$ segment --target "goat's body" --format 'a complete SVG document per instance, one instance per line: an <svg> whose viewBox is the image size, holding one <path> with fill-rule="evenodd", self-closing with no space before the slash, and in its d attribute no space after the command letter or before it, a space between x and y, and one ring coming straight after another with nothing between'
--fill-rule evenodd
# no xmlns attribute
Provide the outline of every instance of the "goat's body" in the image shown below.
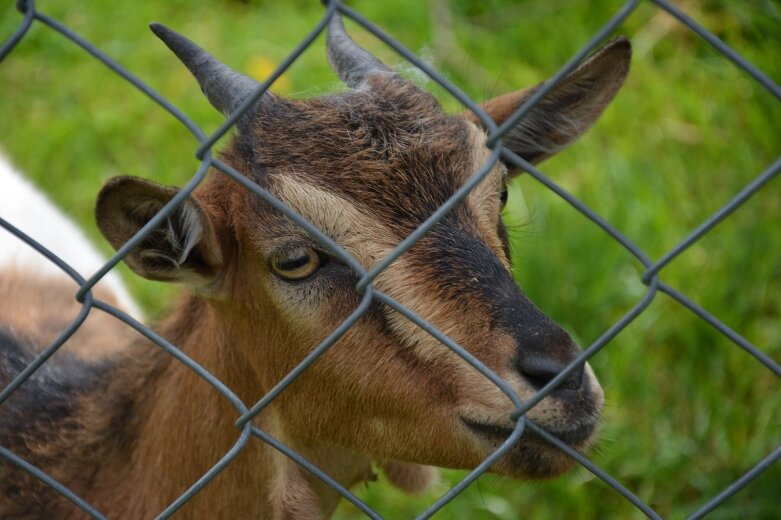
<svg viewBox="0 0 781 520"><path fill-rule="evenodd" d="M107 469L121 467L114 464L104 467L104 463L117 458L111 447L119 448L132 442L129 425L132 407L129 396L110 395L108 391L116 375L116 364L111 361L94 362L84 361L71 354L63 352L41 368L16 391L3 406L0 416L0 444L72 488L78 493L94 486L105 479ZM53 490L25 472L6 462L0 465L0 492L4 499L0 503L0 518L69 518L77 511ZM0 329L0 383L3 387L31 361L40 346Z"/></svg>
<svg viewBox="0 0 781 520"><path fill-rule="evenodd" d="M64 483L103 513L114 517L147 518L162 510L191 484L230 447L222 441L226 435L210 436L207 443L197 431L207 424L211 434L225 421L219 421L219 411L230 411L198 381L191 381L184 367L173 366L168 356L153 345L138 339L98 361L83 359L67 351L68 344L16 391L3 406L0 416L0 444ZM10 464L1 464L0 480L3 484L0 518L79 517L78 509L45 485ZM4 386L29 363L41 347L6 328L0 331L0 385ZM171 403L166 391L173 384L186 385L192 392L188 401ZM184 347L188 343L180 338L172 338ZM90 346L100 348L101 344L92 342ZM205 421L201 424L194 423L195 418ZM153 432L145 431L155 425Z"/></svg>
<svg viewBox="0 0 781 520"><path fill-rule="evenodd" d="M205 381L150 342L140 338L101 360L85 360L66 352L58 353L4 403L0 415L0 444L62 482L108 517L151 518L168 506L226 454L241 434L233 425L237 410ZM185 518L283 518L316 518L328 513L336 506L337 496L290 460L260 443L251 443L217 478L185 505L178 516ZM196 297L186 297L159 331L195 360L208 368L249 403L259 392L258 382L244 361L225 354L236 351L235 338L219 324L207 305ZM43 483L9 463L0 463L0 518L83 518L79 509ZM369 460L340 449L319 449L315 444L300 445L287 441L347 486L371 477ZM40 347L0 327L0 388L8 384L31 360ZM283 440L286 434L273 418L255 423ZM181 399L178 388L188 388L187 399Z"/></svg>
<svg viewBox="0 0 781 520"><path fill-rule="evenodd" d="M106 479L103 461L110 460L111 449L129 444L127 424L132 416L132 376L123 378L126 389L118 388L117 382L123 371L132 372L137 360L127 347L135 335L115 319L94 310L66 344L22 385L0 408L0 444L75 489L84 490ZM0 230L0 388L4 388L45 348L58 338L78 315L82 307L74 299L78 285L53 263L5 230ZM103 259L77 226L27 181L0 154L0 216L46 247L85 277L102 266ZM0 518L66 518L77 511L57 493L27 473L4 461L0 465ZM93 291L97 297L138 318L140 312L117 276L111 272Z"/></svg>

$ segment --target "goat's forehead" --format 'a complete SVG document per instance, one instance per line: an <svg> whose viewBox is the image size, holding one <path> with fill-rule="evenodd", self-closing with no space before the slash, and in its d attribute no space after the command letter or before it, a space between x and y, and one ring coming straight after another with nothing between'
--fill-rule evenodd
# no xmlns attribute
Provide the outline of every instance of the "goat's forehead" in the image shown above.
<svg viewBox="0 0 781 520"><path fill-rule="evenodd" d="M244 148L251 147L253 178L274 190L291 184L274 180L284 178L330 192L370 210L373 215L405 232L417 226L446 201L487 159L484 133L463 118L444 114L429 95L416 90L379 95L355 91L345 94L301 102L281 101L278 106L258 111L254 134ZM306 190L297 190L295 198L306 197Z"/></svg>

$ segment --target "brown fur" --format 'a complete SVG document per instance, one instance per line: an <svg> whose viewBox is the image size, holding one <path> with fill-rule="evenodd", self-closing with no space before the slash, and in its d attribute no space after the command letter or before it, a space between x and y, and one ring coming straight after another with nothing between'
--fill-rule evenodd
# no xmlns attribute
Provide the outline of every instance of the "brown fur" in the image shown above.
<svg viewBox="0 0 781 520"><path fill-rule="evenodd" d="M38 276L33 273L17 268L0 272L0 294L10 296L0 299L1 325L8 328L37 346L48 346L58 338L78 315L83 307L74 298L78 288L77 284L64 277ZM93 357L100 358L114 353L129 343L133 337L131 330L123 326L116 320L98 311L90 313L85 321L76 331L67 344L64 350L70 351L81 357ZM97 289L93 291L94 297L114 306L118 305L113 295L108 291Z"/></svg>
<svg viewBox="0 0 781 520"><path fill-rule="evenodd" d="M222 173L213 172L187 202L125 259L134 272L151 279L183 283L189 290L156 330L250 404L270 390L354 310L362 298L354 289L358 277L304 231ZM114 322L98 315L72 342L81 344L72 356L58 355L0 408L0 443L65 483L109 517L145 518L160 512L221 458L239 438L234 407L202 379L145 339L136 338L107 356L94 356L126 332ZM224 160L324 231L368 270L451 196L486 161L483 132L465 118L443 114L433 98L393 74L369 75L364 89L301 102L273 98L255 107L253 117L223 154ZM434 478L428 465L470 469L480 463L507 434L513 403L462 359L392 309L375 301L360 321L254 420L255 424L302 454L347 487L373 478L371 460L378 460L392 482L409 491L418 491ZM500 163L448 217L375 279L372 286L436 326L508 382L523 400L538 390L530 359L565 365L579 352L566 334L527 300L513 281L498 212L506 170ZM228 467L180 510L181 518L326 518L335 508L339 495L290 460L254 438ZM6 384L55 333L39 323L44 314L15 318L31 306L49 313L43 299L65 298L73 292L17 273L0 283L0 294L24 293L26 300L12 301L0 327L11 328L8 351L0 354L0 383ZM528 416L582 452L592 444L603 393L588 366L528 412ZM110 181L100 194L96 214L101 230L114 247L121 247L177 190L137 179L121 178ZM23 472L0 461L0 517L77 518L82 513ZM491 469L514 478L555 476L573 465L566 456L529 433ZM600 94L576 84L582 99L561 103L555 96L546 107L596 105L576 112L581 130L589 127L623 81L629 56L616 43L589 66L612 74ZM326 262L310 279L289 283L271 272L271 260L278 252L303 247L318 249ZM500 120L525 96L515 94L485 105ZM560 139L547 132L523 143ZM496 433L483 432L468 423L495 427ZM587 67L574 76L576 83L592 69ZM55 330L69 319L57 316ZM195 244L183 254L182 243Z"/></svg>

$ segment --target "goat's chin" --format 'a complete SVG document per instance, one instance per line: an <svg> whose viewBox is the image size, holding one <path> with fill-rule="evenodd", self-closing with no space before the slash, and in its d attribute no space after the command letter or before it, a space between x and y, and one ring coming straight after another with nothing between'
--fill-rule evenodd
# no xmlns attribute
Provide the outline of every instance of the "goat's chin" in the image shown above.
<svg viewBox="0 0 781 520"><path fill-rule="evenodd" d="M524 434L525 439L520 441L492 467L492 472L520 479L547 480L561 475L573 469L576 465L576 461L557 447L538 437ZM596 439L596 435L588 440L570 447L582 454L586 453Z"/></svg>
<svg viewBox="0 0 781 520"><path fill-rule="evenodd" d="M491 472L519 479L547 480L561 475L572 469L577 464L569 455L528 428L516 442L491 468ZM586 454L597 439L598 425L595 421L571 430L551 433L573 450L580 454ZM485 425L461 420L487 452L486 456L500 447L512 433L512 429Z"/></svg>

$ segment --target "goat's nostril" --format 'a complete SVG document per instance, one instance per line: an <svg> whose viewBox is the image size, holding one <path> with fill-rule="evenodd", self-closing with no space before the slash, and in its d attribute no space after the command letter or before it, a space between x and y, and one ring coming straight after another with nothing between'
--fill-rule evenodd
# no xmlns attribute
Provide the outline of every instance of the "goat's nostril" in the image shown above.
<svg viewBox="0 0 781 520"><path fill-rule="evenodd" d="M530 384L537 390L541 389L567 367L568 365L549 358L537 357L528 357L519 361L518 366L519 371ZM576 390L580 388L582 384L584 370L582 364L568 375L556 389L565 389Z"/></svg>

